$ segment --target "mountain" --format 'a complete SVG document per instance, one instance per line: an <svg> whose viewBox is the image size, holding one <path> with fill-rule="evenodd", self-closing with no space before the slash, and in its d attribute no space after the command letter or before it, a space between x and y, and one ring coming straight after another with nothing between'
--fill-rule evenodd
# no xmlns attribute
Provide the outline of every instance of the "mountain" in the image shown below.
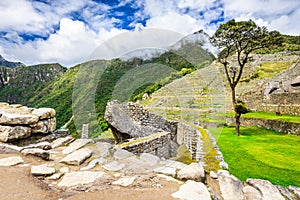
<svg viewBox="0 0 300 200"><path fill-rule="evenodd" d="M0 102L27 104L31 97L35 95L36 91L48 85L50 81L54 80L62 75L67 70L59 64L55 63L56 64L43 64L31 66L25 67L27 66L21 66L13 68L4 67L0 67Z"/></svg>
<svg viewBox="0 0 300 200"><path fill-rule="evenodd" d="M24 66L26 65L20 62L14 62L8 61L0 55L0 66L11 68L15 68L20 66Z"/></svg>

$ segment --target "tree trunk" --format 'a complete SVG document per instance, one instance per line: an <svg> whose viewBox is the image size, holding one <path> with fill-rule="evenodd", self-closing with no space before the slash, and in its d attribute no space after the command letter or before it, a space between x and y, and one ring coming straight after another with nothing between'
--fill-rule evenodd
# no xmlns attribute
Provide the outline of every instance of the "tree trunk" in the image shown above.
<svg viewBox="0 0 300 200"><path fill-rule="evenodd" d="M233 107L235 114L235 132L237 136L240 136L240 118L241 114L238 113L236 107L236 105L237 101L236 103L235 91L235 87L233 86L231 86L232 97L232 101Z"/></svg>

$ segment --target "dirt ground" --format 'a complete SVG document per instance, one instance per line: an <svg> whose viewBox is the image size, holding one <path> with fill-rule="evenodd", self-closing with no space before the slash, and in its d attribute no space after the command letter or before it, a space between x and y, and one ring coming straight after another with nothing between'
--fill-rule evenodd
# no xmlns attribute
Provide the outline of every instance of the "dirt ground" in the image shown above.
<svg viewBox="0 0 300 200"><path fill-rule="evenodd" d="M129 200L172 200L171 194L177 191L179 187L179 185L175 183L165 181L162 188L125 188L121 187L115 188L107 188L103 190L99 190L92 192L71 192L59 191L52 188L38 179L30 174L30 166L14 166L12 167L0 167L0 200L42 200L40 199L48 200L83 200L81 199L90 200L112 200L116 199ZM0 158L7 157L9 155L0 155Z"/></svg>

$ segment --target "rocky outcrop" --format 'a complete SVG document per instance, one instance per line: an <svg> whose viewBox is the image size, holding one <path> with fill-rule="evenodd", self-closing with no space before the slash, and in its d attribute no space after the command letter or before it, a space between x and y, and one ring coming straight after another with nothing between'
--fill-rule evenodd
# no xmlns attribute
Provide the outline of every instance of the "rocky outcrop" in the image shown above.
<svg viewBox="0 0 300 200"><path fill-rule="evenodd" d="M10 105L6 103L0 103L0 142L9 142L29 137L33 134L37 134L39 133L43 134L47 134L55 130L56 126L55 110L50 108L38 108L40 109L29 108L25 106L14 104Z"/></svg>

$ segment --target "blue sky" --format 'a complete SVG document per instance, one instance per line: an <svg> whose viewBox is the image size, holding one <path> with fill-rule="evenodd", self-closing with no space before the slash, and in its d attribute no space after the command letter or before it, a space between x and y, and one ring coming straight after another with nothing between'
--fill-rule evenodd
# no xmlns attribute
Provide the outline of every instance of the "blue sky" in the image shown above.
<svg viewBox="0 0 300 200"><path fill-rule="evenodd" d="M28 65L40 63L58 62L66 66L71 66L84 61L89 54L102 43L110 38L127 31L134 31L149 28L155 28L171 30L186 35L202 29L211 35L221 23L233 18L237 20L246 20L251 19L261 26L265 26L270 30L278 30L283 33L293 35L300 35L300 0L294 0L225 0L9 0L0 2L0 54L9 60L20 61Z"/></svg>

